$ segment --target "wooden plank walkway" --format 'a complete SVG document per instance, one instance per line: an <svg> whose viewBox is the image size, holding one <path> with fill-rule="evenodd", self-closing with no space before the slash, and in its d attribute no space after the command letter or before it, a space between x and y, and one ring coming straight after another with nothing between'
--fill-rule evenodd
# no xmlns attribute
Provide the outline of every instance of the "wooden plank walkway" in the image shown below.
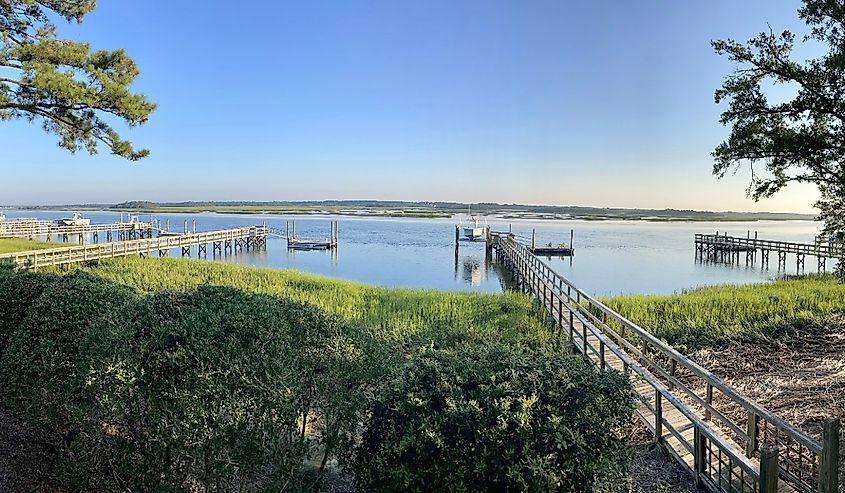
<svg viewBox="0 0 845 493"><path fill-rule="evenodd" d="M777 253L778 267L785 267L787 255L793 253L796 257L796 267L798 272L804 271L805 257L809 255L817 258L819 272L826 270L826 259L845 259L845 247L834 244L813 244L762 239L747 237L746 238L717 234L695 234L695 247L697 256L704 260L738 263L741 252L746 254L746 263L753 265L759 255L761 266L768 267L770 252Z"/></svg>
<svg viewBox="0 0 845 493"><path fill-rule="evenodd" d="M105 233L107 241L111 241L114 233L123 240L132 236L142 237L151 236L154 228L151 224L143 222L93 224L86 226L74 226L62 225L49 221L7 221L0 222L0 238L28 238L45 237L49 241L55 236L66 241L69 236L87 237L85 236L93 235L97 241L99 235Z"/></svg>
<svg viewBox="0 0 845 493"><path fill-rule="evenodd" d="M641 328L610 309L559 275L509 235L494 235L490 241L499 259L512 273L517 284L522 290L536 296L556 325L568 333L572 351L603 370L613 369L628 375L636 394L636 415L675 458L692 473L697 484L716 492L765 492L838 493L838 420L828 420L823 441L818 442L737 392L714 375Z"/></svg>
<svg viewBox="0 0 845 493"><path fill-rule="evenodd" d="M163 256L171 249L181 249L182 256L190 256L190 248L197 246L197 255L207 255L207 246L211 243L214 254L247 249L266 249L266 241L269 231L266 225L233 229L162 236L132 240L112 242L9 253L0 255L0 263L9 262L20 268L35 269L42 267L99 260L107 258L134 255L148 255L154 251Z"/></svg>

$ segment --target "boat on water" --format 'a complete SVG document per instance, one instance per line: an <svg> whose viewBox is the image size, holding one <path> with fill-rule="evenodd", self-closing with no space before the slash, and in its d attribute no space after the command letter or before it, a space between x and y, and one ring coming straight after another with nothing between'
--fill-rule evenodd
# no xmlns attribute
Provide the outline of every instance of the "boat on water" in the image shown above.
<svg viewBox="0 0 845 493"><path fill-rule="evenodd" d="M471 209L468 209L468 214L469 218L467 226L461 221L463 236L470 241L475 241L484 237L484 226L481 225L477 217L471 214Z"/></svg>
<svg viewBox="0 0 845 493"><path fill-rule="evenodd" d="M82 217L81 213L74 212L71 218L63 218L58 220L60 225L69 226L90 226L90 220Z"/></svg>

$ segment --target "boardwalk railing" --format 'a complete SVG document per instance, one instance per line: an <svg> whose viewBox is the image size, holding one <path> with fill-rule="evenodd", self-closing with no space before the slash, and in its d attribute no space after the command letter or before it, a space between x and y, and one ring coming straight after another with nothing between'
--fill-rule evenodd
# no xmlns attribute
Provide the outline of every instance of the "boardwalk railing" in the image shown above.
<svg viewBox="0 0 845 493"><path fill-rule="evenodd" d="M509 235L493 235L493 247L522 289L535 295L560 327L568 331L573 350L602 369L612 368L629 374L638 397L636 414L673 456L693 473L697 484L708 486L711 491L732 493L789 491L807 493L838 493L839 421L826 420L822 442L817 441L741 394L717 377L645 330L603 304L558 274Z"/></svg>
<svg viewBox="0 0 845 493"><path fill-rule="evenodd" d="M837 245L801 243L729 236L714 234L695 234L695 244L706 244L721 247L745 250L751 250L772 251L832 258L845 258L845 249Z"/></svg>
<svg viewBox="0 0 845 493"><path fill-rule="evenodd" d="M0 255L0 262L10 262L19 267L35 269L41 267L96 260L106 258L133 255L143 255L155 252L163 254L172 249L181 248L184 256L187 249L193 246L203 247L213 243L215 251L232 248L242 248L261 247L265 246L268 230L266 226L256 226L214 231L162 236L151 238L47 249L11 253Z"/></svg>
<svg viewBox="0 0 845 493"><path fill-rule="evenodd" d="M49 221L24 221L20 222L14 221L0 222L0 238L31 238L39 236L68 235L85 235L103 233L140 231L148 232L153 229L152 224L139 222L133 223L94 224L86 226L73 226L57 224Z"/></svg>

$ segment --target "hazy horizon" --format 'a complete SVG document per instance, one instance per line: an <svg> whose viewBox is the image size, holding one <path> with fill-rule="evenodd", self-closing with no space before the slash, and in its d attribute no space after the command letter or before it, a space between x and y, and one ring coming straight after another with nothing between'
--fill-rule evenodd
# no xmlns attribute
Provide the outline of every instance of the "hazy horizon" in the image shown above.
<svg viewBox="0 0 845 493"><path fill-rule="evenodd" d="M742 41L766 29L806 32L796 14L800 1L775 4L768 1L642 4L604 1L566 5L559 2L379 2L325 5L264 2L252 9L232 9L218 0L199 6L157 0L138 4L102 1L80 26L59 22L59 36L90 41L93 48L125 48L142 72L133 88L160 104L147 125L130 130L117 125L123 137L152 151L150 157L133 164L111 155L70 154L56 146L56 137L25 121L0 122L0 204L118 203L132 198L161 202L186 200L311 200L315 197L370 197L374 200L499 202L606 207L814 213L811 205L819 193L811 186L790 186L774 198L755 203L744 196L750 175L747 168L721 181L711 174L711 152L729 133L717 120L724 107L714 104L713 94L734 65L713 53L710 40L731 37Z"/></svg>

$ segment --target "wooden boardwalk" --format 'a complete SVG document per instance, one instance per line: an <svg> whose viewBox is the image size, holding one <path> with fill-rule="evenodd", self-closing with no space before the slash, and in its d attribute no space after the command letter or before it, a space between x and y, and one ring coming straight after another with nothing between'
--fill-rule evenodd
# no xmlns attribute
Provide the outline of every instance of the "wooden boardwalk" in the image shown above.
<svg viewBox="0 0 845 493"><path fill-rule="evenodd" d="M817 258L819 272L826 270L827 259L845 259L845 247L833 244L814 244L758 239L755 232L755 238L730 236L726 234L721 235L717 232L716 234L695 234L695 241L696 254L700 259L705 260L738 263L741 255L745 254L746 264L754 265L759 253L761 266L768 267L770 253L775 252L778 257L778 267L785 267L787 255L793 253L796 257L796 267L799 272L804 270L805 256L813 256Z"/></svg>
<svg viewBox="0 0 845 493"><path fill-rule="evenodd" d="M154 228L151 223L139 222L130 222L99 224L93 224L86 226L71 226L63 225L50 221L33 220L29 221L6 221L0 221L0 238L26 238L30 239L43 238L50 242L54 237L67 243L72 238L78 239L80 243L84 243L84 239L90 236L94 242L99 242L100 236L104 235L107 243L115 239L121 240L153 237Z"/></svg>
<svg viewBox="0 0 845 493"><path fill-rule="evenodd" d="M831 419L825 422L822 442L815 440L739 393L715 376L652 335L604 305L559 275L509 235L493 235L491 242L500 262L508 268L519 288L536 296L556 325L568 333L572 351L603 370L616 370L628 375L636 394L636 414L663 447L695 476L695 483L712 491L733 493L762 492L838 493L839 421Z"/></svg>
<svg viewBox="0 0 845 493"><path fill-rule="evenodd" d="M255 226L216 231L178 234L171 234L139 239L18 252L0 255L0 263L7 262L21 268L34 270L43 267L99 260L107 258L135 255L148 255L155 252L164 257L171 249L180 249L182 256L190 256L192 247L197 247L197 256L207 256L208 245L212 245L212 254L216 255L241 250L253 250L266 249L266 241L269 231L266 226Z"/></svg>

